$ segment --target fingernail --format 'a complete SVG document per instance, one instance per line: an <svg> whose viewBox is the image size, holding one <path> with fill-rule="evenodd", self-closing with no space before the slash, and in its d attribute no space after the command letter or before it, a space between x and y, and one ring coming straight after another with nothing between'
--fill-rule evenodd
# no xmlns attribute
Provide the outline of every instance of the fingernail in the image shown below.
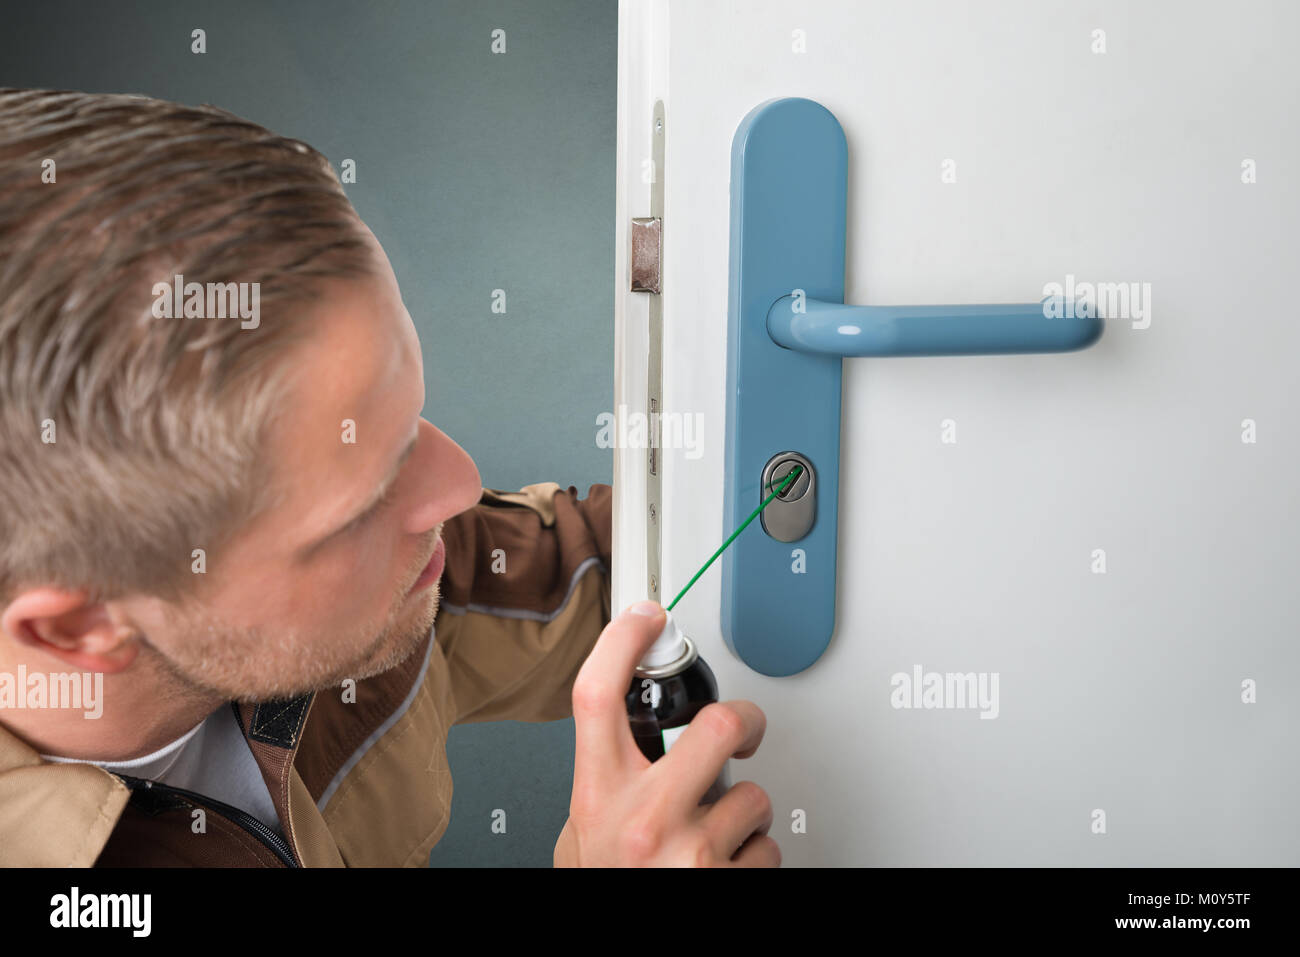
<svg viewBox="0 0 1300 957"><path fill-rule="evenodd" d="M635 603L628 609L628 613L641 616L654 617L659 615L661 611L661 606L656 602L647 600Z"/></svg>

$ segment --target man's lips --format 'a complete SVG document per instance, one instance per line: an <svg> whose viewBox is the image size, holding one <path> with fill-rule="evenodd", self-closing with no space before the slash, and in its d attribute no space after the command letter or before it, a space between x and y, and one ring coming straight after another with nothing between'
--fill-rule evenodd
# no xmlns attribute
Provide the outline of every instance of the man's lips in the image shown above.
<svg viewBox="0 0 1300 957"><path fill-rule="evenodd" d="M430 585L440 577L444 569L445 561L445 545L443 539L439 537L432 555L420 576L411 588L412 593Z"/></svg>

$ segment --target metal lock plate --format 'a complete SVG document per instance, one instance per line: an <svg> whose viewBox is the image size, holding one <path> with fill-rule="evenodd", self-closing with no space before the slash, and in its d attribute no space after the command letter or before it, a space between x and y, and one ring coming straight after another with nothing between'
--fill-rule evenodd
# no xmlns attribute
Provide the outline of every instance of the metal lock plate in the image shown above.
<svg viewBox="0 0 1300 957"><path fill-rule="evenodd" d="M630 241L629 245L631 258L630 266L631 282L631 291L659 294L662 289L662 217L634 217L631 222Z"/></svg>
<svg viewBox="0 0 1300 957"><path fill-rule="evenodd" d="M761 513L762 526L769 536L781 542L794 542L806 536L813 526L816 516L816 498L817 486L815 472L810 461L798 452L787 451L773 456L764 467L760 487L760 503L768 497L774 489L779 487L797 464L804 469L790 485L767 505Z"/></svg>

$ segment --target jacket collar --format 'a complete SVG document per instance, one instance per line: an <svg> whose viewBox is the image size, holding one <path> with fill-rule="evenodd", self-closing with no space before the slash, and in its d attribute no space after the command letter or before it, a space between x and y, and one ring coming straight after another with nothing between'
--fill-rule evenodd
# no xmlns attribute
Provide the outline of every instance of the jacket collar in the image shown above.
<svg viewBox="0 0 1300 957"><path fill-rule="evenodd" d="M51 762L0 723L0 866L90 867L100 855L131 796L131 790L116 776L93 764ZM302 863L294 836L289 805L292 781L292 764L314 696L310 693L288 700L232 705L267 787L290 844Z"/></svg>
<svg viewBox="0 0 1300 957"><path fill-rule="evenodd" d="M95 765L51 762L0 723L0 866L91 867L99 856L130 797L130 791L118 778Z"/></svg>
<svg viewBox="0 0 1300 957"><path fill-rule="evenodd" d="M267 786L284 834L300 865L305 864L295 831L295 822L290 806L294 772L293 765L302 736L302 730L316 694L311 691L295 698L254 703L232 703L240 727Z"/></svg>

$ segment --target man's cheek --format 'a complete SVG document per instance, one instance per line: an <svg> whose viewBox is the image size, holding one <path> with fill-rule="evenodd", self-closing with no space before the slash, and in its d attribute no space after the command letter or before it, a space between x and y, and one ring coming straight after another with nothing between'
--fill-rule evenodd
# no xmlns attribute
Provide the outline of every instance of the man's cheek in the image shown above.
<svg viewBox="0 0 1300 957"><path fill-rule="evenodd" d="M391 602L407 569L402 560L398 537L388 533L386 529L377 527L366 530L335 566L328 585L329 593L340 596L349 595L358 596L363 604L367 602L383 606Z"/></svg>

